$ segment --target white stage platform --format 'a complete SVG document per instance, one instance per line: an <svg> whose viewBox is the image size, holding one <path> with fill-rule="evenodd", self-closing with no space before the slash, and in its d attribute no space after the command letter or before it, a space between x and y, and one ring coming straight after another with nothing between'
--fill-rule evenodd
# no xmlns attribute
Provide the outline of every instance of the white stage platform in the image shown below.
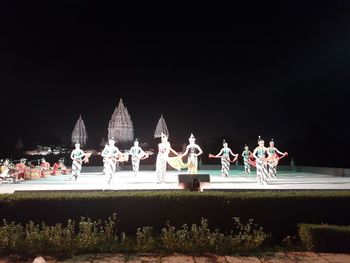
<svg viewBox="0 0 350 263"><path fill-rule="evenodd" d="M132 171L119 171L108 185L108 177L101 173L91 172L82 173L77 181L68 181L69 175L50 176L46 178L27 180L12 184L8 183L4 183L0 185L0 194L28 191L96 191L145 190L183 190L182 186L178 184L178 171L168 171L165 179L166 183L162 183L158 184L154 183L155 175L155 171L140 171L137 177L134 176ZM320 189L325 190L350 190L350 177L338 177L327 175L311 173L293 172L279 172L277 179L270 179L268 185L258 185L255 172L250 175L244 175L240 171L234 170L230 172L230 176L226 178L220 177L220 171L214 170L200 170L199 173L204 174L210 174L210 183L202 185L203 191L216 191L221 190L225 191L244 190L312 190Z"/></svg>

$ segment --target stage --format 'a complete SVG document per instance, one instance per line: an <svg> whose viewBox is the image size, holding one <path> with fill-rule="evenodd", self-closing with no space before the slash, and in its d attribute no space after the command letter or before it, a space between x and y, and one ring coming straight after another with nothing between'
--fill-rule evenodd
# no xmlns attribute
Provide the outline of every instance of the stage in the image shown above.
<svg viewBox="0 0 350 263"><path fill-rule="evenodd" d="M167 172L164 183L155 184L155 171L142 171L135 177L132 171L118 171L109 185L108 182L108 177L99 172L83 172L77 180L69 181L70 175L60 175L43 178L22 181L17 183L4 183L0 185L0 194L28 191L120 191L129 190L133 191L148 190L156 191L159 190L183 190L183 186L178 184L178 176L179 172L173 170ZM350 190L350 177L338 177L330 175L312 173L300 172L282 171L278 173L278 177L274 179L270 179L268 185L258 185L255 172L249 175L242 174L240 170L234 170L230 171L230 176L226 178L220 177L220 170L199 170L200 174L210 174L210 183L203 183L202 187L203 191L217 191L254 190L331 190Z"/></svg>

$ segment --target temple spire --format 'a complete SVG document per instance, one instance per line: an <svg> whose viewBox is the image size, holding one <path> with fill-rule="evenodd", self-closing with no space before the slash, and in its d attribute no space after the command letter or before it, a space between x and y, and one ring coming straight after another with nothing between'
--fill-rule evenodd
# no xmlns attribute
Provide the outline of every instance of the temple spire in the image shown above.
<svg viewBox="0 0 350 263"><path fill-rule="evenodd" d="M154 135L154 138L158 138L162 136L161 135L163 132L168 138L169 134L168 129L165 121L163 117L163 114L161 114L161 116L157 124Z"/></svg>
<svg viewBox="0 0 350 263"><path fill-rule="evenodd" d="M122 99L120 99L118 105L115 109L110 120L108 128L108 139L114 139L116 142L121 143L128 143L133 141L134 139L134 133L133 124L130 116L126 107L125 107Z"/></svg>
<svg viewBox="0 0 350 263"><path fill-rule="evenodd" d="M72 144L78 142L83 146L85 145L88 137L86 128L83 120L81 115L80 114L79 118L76 123L74 129L72 133L71 140Z"/></svg>

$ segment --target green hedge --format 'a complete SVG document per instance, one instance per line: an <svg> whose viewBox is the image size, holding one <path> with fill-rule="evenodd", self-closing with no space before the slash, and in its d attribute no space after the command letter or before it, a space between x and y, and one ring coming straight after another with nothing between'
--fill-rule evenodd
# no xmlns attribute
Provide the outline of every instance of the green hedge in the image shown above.
<svg viewBox="0 0 350 263"><path fill-rule="evenodd" d="M15 254L23 256L34 255L68 256L76 254L97 253L140 253L144 252L171 253L175 252L195 254L210 253L222 254L243 253L250 253L260 251L264 242L269 237L260 227L251 220L245 224L241 223L240 218L234 218L231 225L232 229L229 233L224 233L217 229L213 231L209 228L208 220L202 218L200 224L184 225L179 228L177 228L168 222L158 234L150 227L137 228L136 234L129 236L118 231L116 214L104 221L94 221L89 218L81 218L77 224L70 220L64 225L60 223L53 226L49 226L45 223L37 224L31 221L24 225L13 222L9 223L5 220L0 225L0 254L5 255Z"/></svg>
<svg viewBox="0 0 350 263"><path fill-rule="evenodd" d="M306 249L315 251L320 252L350 252L350 226L342 226L323 224L300 224L298 230L300 239L302 243Z"/></svg>
<svg viewBox="0 0 350 263"><path fill-rule="evenodd" d="M191 192L187 191L149 192L138 191L140 192L96 192L74 193L65 192L57 193L22 193L0 196L0 218L25 224L31 220L36 223L44 221L50 225L66 221L70 219L78 221L82 217L89 217L95 220L100 219L105 220L112 214L116 213L119 220L118 224L121 231L132 235L139 227L153 226L155 231L159 231L164 222L169 220L178 227L184 224L199 223L202 217L207 218L214 229L219 228L224 231L229 231L232 217L238 217L245 221L252 218L278 241L289 235L297 236L297 224L301 222L310 223L324 223L340 225L350 225L350 218L347 213L350 209L350 192L346 191L253 191L231 192Z"/></svg>

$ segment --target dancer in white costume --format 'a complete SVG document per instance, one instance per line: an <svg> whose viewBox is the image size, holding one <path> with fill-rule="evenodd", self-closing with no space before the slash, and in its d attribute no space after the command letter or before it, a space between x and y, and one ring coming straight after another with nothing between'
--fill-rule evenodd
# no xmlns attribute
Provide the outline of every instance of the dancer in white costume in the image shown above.
<svg viewBox="0 0 350 263"><path fill-rule="evenodd" d="M213 157L216 158L221 158L221 165L222 163L221 173L222 177L228 177L230 168L230 162L234 162L237 159L238 155L239 154L234 154L230 148L228 148L228 145L226 141L224 139L223 142L223 147L218 154ZM235 157L233 161L230 160L230 155L234 156Z"/></svg>
<svg viewBox="0 0 350 263"><path fill-rule="evenodd" d="M80 175L84 158L86 155L83 150L80 149L80 143L76 142L78 143L75 143L75 148L71 153L70 158L73 160L72 165L72 176L69 180L75 179L76 180Z"/></svg>
<svg viewBox="0 0 350 263"><path fill-rule="evenodd" d="M169 156L170 151L174 153L177 157L178 156L177 152L171 148L170 144L168 141L168 137L164 134L162 132L161 137L161 143L158 144L158 151L156 165L156 174L155 183L164 183L164 181L166 170L167 163Z"/></svg>
<svg viewBox="0 0 350 263"><path fill-rule="evenodd" d="M182 157L188 154L188 162L187 160L188 172L190 174L196 174L198 169L198 156L202 154L203 152L201 148L195 142L196 139L195 138L191 132L191 135L189 139L189 145L187 145L185 152L180 156Z"/></svg>
<svg viewBox="0 0 350 263"><path fill-rule="evenodd" d="M105 172L107 176L109 176L108 184L110 184L111 181L115 174L117 159L121 153L117 147L115 146L115 142L112 138L111 140L110 138L108 146L102 151L101 155L104 159L105 157Z"/></svg>
<svg viewBox="0 0 350 263"><path fill-rule="evenodd" d="M244 150L242 153L243 160L244 164L244 169L243 173L245 174L249 174L251 173L250 168L250 163L249 161L252 154L247 145L245 145Z"/></svg>
<svg viewBox="0 0 350 263"><path fill-rule="evenodd" d="M108 173L106 172L107 170L107 164L106 159L107 158L103 157L103 170L102 174L105 175ZM108 148L108 144L109 143L105 144L104 148L101 153L101 157L102 156L102 152L106 150Z"/></svg>
<svg viewBox="0 0 350 263"><path fill-rule="evenodd" d="M270 142L269 141L269 146L267 149L267 155L268 153L267 161L268 169L269 167L268 174L269 178L276 178L277 176L277 166L280 159L288 155L287 151L283 153L277 149L274 145L274 142L272 138Z"/></svg>
<svg viewBox="0 0 350 263"><path fill-rule="evenodd" d="M139 169L140 160L144 157L148 156L147 155L142 149L139 145L138 139L135 139L134 144L134 146L132 146L129 152L129 155L131 155L131 159L134 175L137 176Z"/></svg>
<svg viewBox="0 0 350 263"><path fill-rule="evenodd" d="M258 143L258 147L255 148L253 152L253 156L256 160L256 166L258 183L261 184L266 185L267 183L267 177L266 158L266 153L267 149L264 145L264 141L259 135Z"/></svg>

